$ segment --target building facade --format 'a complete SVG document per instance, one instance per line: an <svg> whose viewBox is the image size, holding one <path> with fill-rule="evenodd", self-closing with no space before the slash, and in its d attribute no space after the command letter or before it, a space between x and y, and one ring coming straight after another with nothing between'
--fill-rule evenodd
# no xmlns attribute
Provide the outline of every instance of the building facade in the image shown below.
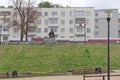
<svg viewBox="0 0 120 80"><path fill-rule="evenodd" d="M112 10L112 15L110 23L110 38L118 38L118 9L102 9L100 10L95 10L95 38L107 38L108 35L107 34L108 27L107 20L106 21L107 16L106 11L110 10L111 12Z"/></svg>
<svg viewBox="0 0 120 80"><path fill-rule="evenodd" d="M9 40L9 38L11 34L10 33L10 29L12 16L13 12L12 14L13 10L14 9L6 8L1 8L0 11L0 41L4 42L2 41L8 42Z"/></svg>
<svg viewBox="0 0 120 80"><path fill-rule="evenodd" d="M54 31L56 40L60 40L75 41L87 41L88 39L99 38L107 38L107 24L105 11L108 10L108 9L106 9L96 10L95 11L93 7L67 7L63 8L37 8L38 15L39 15L33 25L32 21L31 23L28 30L28 39L30 42L32 38L47 38L50 36L48 35L52 28ZM4 42L15 41L19 41L20 39L20 31L17 26L13 26L14 23L13 22L15 18L16 11L12 8L1 8L0 11L0 41ZM110 37L113 38L118 38L120 33L118 26L120 23L117 22L119 21L118 10L116 9L109 9L110 10L114 11L113 12L113 16L110 23ZM25 36L24 39L25 41Z"/></svg>
<svg viewBox="0 0 120 80"><path fill-rule="evenodd" d="M120 38L120 15L119 13L118 25L118 38Z"/></svg>
<svg viewBox="0 0 120 80"><path fill-rule="evenodd" d="M36 36L37 37L43 38L48 37L48 33L49 33L51 29L53 29L55 33L56 40L62 40L79 41L83 41L85 37L88 38L93 38L94 36L94 8L90 7L85 7L87 8L83 7L85 8L43 8L39 9L39 13L40 13L42 17L41 16L38 20L38 32Z"/></svg>

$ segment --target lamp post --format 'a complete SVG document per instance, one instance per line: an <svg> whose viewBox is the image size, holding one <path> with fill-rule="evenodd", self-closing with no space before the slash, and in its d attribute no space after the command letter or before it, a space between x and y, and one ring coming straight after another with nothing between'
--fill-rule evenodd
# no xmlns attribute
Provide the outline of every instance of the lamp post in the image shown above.
<svg viewBox="0 0 120 80"><path fill-rule="evenodd" d="M86 43L86 24L84 24L84 43Z"/></svg>
<svg viewBox="0 0 120 80"><path fill-rule="evenodd" d="M110 25L111 15L111 11L106 11L107 15L107 18L106 18L108 26L108 32L107 30L108 38L108 45L107 43L108 48L107 61L107 72L108 80L110 80Z"/></svg>
<svg viewBox="0 0 120 80"><path fill-rule="evenodd" d="M2 28L1 26L0 33L0 46L1 44L1 34Z"/></svg>
<svg viewBox="0 0 120 80"><path fill-rule="evenodd" d="M83 42L86 43L86 24L85 23L81 25L81 24L78 25L83 27L81 28L84 28L84 38Z"/></svg>
<svg viewBox="0 0 120 80"><path fill-rule="evenodd" d="M0 46L1 44L1 34L2 28L1 26L0 33Z"/></svg>

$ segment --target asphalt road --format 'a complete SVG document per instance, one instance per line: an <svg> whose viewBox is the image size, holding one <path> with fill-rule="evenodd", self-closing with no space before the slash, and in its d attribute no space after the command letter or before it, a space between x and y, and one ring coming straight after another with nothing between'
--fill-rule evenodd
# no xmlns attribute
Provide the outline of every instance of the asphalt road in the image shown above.
<svg viewBox="0 0 120 80"><path fill-rule="evenodd" d="M32 77L18 78L12 78L0 79L1 80L83 80L83 75L67 75L63 76L44 76L36 77ZM103 78L101 77L93 77L89 78L86 78L86 80L103 80ZM120 76L112 76L111 79L112 80L120 80ZM120 70L115 70L114 72L116 73L110 73L113 74L119 74L120 75ZM107 80L107 77L105 77L105 80ZM93 75L94 75L94 74L93 73Z"/></svg>

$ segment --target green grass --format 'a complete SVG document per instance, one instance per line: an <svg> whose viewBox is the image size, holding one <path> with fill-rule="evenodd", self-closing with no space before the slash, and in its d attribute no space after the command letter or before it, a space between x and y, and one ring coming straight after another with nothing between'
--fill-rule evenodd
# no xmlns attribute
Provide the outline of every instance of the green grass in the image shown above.
<svg viewBox="0 0 120 80"><path fill-rule="evenodd" d="M65 72L72 69L90 68L94 68L99 66L105 68L106 68L107 64L107 44L62 44L58 45L1 45L0 48L0 72L10 72L14 70L16 70L20 72L38 72L42 73L57 72ZM110 45L111 63L111 68L114 69L120 69L120 45L118 44L112 44Z"/></svg>

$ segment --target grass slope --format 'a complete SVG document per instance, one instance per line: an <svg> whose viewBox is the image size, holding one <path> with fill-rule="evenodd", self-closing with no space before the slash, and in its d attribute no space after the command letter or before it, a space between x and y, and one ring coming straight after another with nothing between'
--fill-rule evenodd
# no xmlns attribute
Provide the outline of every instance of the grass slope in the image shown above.
<svg viewBox="0 0 120 80"><path fill-rule="evenodd" d="M62 71L67 71L71 69L76 69L87 68L87 67L91 68L98 67L98 66L106 68L107 62L107 44L61 44L59 45L1 45L0 48L0 72L10 72L14 70L16 70L20 72L44 72L49 73L47 72ZM111 44L110 52L111 56L111 68L117 69L120 68L120 45L118 44Z"/></svg>

